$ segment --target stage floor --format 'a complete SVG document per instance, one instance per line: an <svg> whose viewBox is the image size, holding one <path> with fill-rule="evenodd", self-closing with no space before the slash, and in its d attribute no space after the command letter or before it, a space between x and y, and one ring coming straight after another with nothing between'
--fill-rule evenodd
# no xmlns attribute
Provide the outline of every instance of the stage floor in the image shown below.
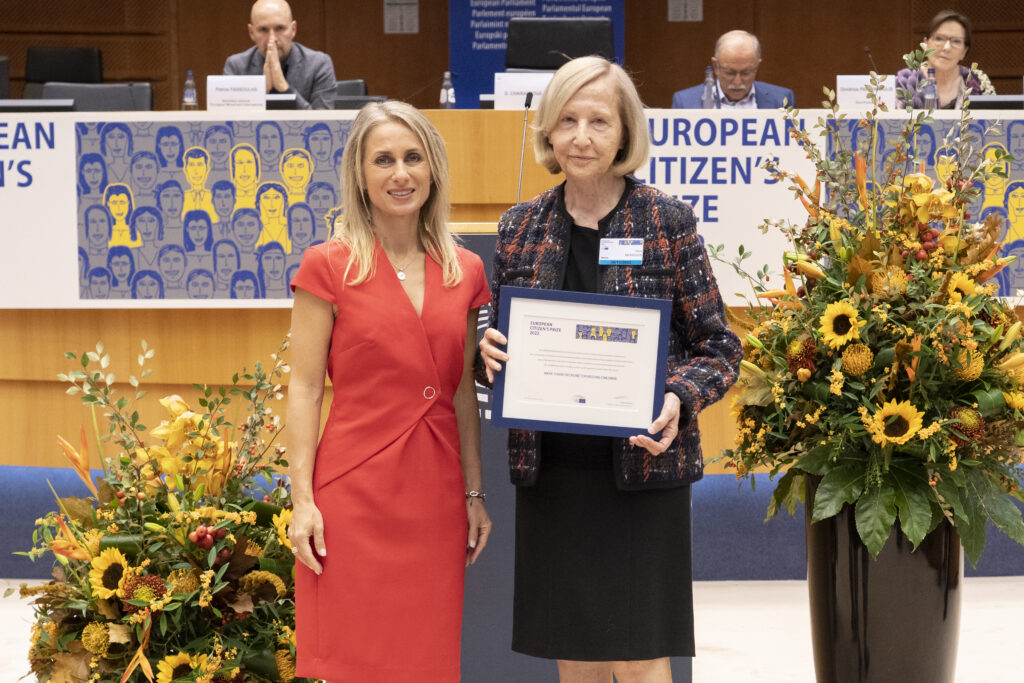
<svg viewBox="0 0 1024 683"><path fill-rule="evenodd" d="M805 581L751 581L701 582L694 585L697 650L698 655L693 664L693 680L702 683L756 682L761 683L814 683ZM1024 609L1024 576L1007 577L975 577L965 578L957 683L1007 683L1019 679L1020 622ZM31 611L25 602L14 596L0 599L0 681L15 681L28 671L26 657ZM548 683L541 681L518 681L513 675L507 678L496 676L490 681L469 681L465 683ZM22 581L0 579L0 594L9 587L17 587Z"/></svg>

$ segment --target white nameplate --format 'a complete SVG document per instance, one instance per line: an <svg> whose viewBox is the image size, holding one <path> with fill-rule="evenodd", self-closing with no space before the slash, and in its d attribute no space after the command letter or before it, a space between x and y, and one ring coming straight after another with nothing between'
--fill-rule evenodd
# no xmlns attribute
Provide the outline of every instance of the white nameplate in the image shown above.
<svg viewBox="0 0 1024 683"><path fill-rule="evenodd" d="M845 109L868 110L874 106L868 98L866 89L870 84L871 79L870 75L836 75L836 92L837 102L840 107ZM879 102L885 104L890 111L896 109L896 98L895 75L885 75L878 94Z"/></svg>
<svg viewBox="0 0 1024 683"><path fill-rule="evenodd" d="M525 105L525 97L528 92L533 92L534 96L531 105L531 109L536 109L539 104L542 93L553 76L554 71L538 71L534 72L503 72L495 73L494 107L497 110L523 110Z"/></svg>
<svg viewBox="0 0 1024 683"><path fill-rule="evenodd" d="M207 80L207 111L236 111L240 109L265 109L266 105L265 76L261 75L248 76L244 75L208 75Z"/></svg>

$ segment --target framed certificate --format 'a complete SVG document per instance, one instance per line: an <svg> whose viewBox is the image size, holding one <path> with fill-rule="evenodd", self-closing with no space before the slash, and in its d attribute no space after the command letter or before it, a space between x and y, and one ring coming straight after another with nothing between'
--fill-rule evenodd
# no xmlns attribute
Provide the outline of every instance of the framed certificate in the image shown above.
<svg viewBox="0 0 1024 683"><path fill-rule="evenodd" d="M502 371L495 374L492 421L497 426L525 429L626 437L645 433L662 408L671 305L668 300L513 287L502 287L498 328L507 339L508 361Z"/></svg>

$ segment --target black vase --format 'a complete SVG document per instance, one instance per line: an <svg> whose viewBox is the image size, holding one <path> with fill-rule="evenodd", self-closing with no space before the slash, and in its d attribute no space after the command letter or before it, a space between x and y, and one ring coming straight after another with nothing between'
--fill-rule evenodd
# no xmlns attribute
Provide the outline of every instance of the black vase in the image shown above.
<svg viewBox="0 0 1024 683"><path fill-rule="evenodd" d="M813 492L817 483L809 481L805 520L807 544L807 570L816 679L818 683L953 683L955 677L962 595L963 558L958 533L945 521L923 540L915 551L897 523L876 561L857 535L853 507L846 504L837 516L812 524Z"/></svg>

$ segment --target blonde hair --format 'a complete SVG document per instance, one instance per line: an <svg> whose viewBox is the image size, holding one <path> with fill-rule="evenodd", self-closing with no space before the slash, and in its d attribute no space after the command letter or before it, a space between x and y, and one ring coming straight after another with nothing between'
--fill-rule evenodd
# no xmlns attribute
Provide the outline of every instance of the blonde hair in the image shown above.
<svg viewBox="0 0 1024 683"><path fill-rule="evenodd" d="M377 126L390 122L403 125L416 135L424 149L430 171L430 194L420 210L418 236L428 255L441 265L444 285L452 288L462 280L462 270L457 255L455 237L449 232L450 196L449 168L444 142L438 131L420 111L407 103L391 100L381 103L371 103L364 106L353 122L341 162L341 180L345 211L334 221L334 238L349 248L350 258L345 275L346 283L356 285L374 276L375 268L372 208L367 191L362 168L367 137ZM348 281L348 273L355 266L355 276Z"/></svg>
<svg viewBox="0 0 1024 683"><path fill-rule="evenodd" d="M533 143L536 160L553 174L560 173L561 169L548 138L566 104L583 87L600 78L610 77L618 97L618 108L623 127L622 149L616 155L611 171L618 175L628 175L647 162L649 154L649 139L647 119L642 102L631 78L620 66L598 55L573 59L558 69L543 94L533 126Z"/></svg>

